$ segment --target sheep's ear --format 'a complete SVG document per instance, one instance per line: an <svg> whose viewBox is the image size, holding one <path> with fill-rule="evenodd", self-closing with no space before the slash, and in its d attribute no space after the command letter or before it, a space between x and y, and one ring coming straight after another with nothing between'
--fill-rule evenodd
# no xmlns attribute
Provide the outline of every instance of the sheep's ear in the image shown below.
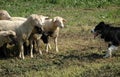
<svg viewBox="0 0 120 77"><path fill-rule="evenodd" d="M49 18L45 18L45 20L49 20L51 18L47 17Z"/></svg>
<svg viewBox="0 0 120 77"><path fill-rule="evenodd" d="M56 18L53 18L53 22L56 22Z"/></svg>
<svg viewBox="0 0 120 77"><path fill-rule="evenodd" d="M64 18L63 21L63 22L67 22Z"/></svg>
<svg viewBox="0 0 120 77"><path fill-rule="evenodd" d="M0 15L5 15L2 13L0 13Z"/></svg>
<svg viewBox="0 0 120 77"><path fill-rule="evenodd" d="M37 14L33 14L29 16L34 20L37 19L38 15Z"/></svg>

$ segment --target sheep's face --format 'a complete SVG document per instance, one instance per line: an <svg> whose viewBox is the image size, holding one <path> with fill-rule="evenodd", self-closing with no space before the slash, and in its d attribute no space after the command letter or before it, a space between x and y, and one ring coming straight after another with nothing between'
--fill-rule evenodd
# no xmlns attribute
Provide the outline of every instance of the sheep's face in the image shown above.
<svg viewBox="0 0 120 77"><path fill-rule="evenodd" d="M41 15L39 15L39 18L42 23L42 25L46 25L44 23L46 22L44 21L49 19L49 17Z"/></svg>
<svg viewBox="0 0 120 77"><path fill-rule="evenodd" d="M43 23L41 19L40 20L39 15L35 14L32 14L28 19L31 23L33 26L38 26L36 27L42 28Z"/></svg>
<svg viewBox="0 0 120 77"><path fill-rule="evenodd" d="M44 31L43 26L45 25L45 20L49 19L49 17L46 16L43 16L43 15L39 15L39 18L37 18L38 20L37 22L38 22L38 24L39 24L38 27L40 27L41 30ZM39 26L39 25L41 25ZM37 26L37 25L36 25Z"/></svg>
<svg viewBox="0 0 120 77"><path fill-rule="evenodd" d="M5 10L0 10L0 20L7 20L11 19L11 17L7 11Z"/></svg>
<svg viewBox="0 0 120 77"><path fill-rule="evenodd" d="M48 17L40 15L34 14L33 14L29 17L31 17L34 22L34 23L31 22L33 25L38 27L42 29L43 31L43 26L45 21Z"/></svg>
<svg viewBox="0 0 120 77"><path fill-rule="evenodd" d="M35 26L32 32L33 33L43 34L42 33L42 29L36 26Z"/></svg>
<svg viewBox="0 0 120 77"><path fill-rule="evenodd" d="M17 44L17 37L15 32L10 30L8 31L6 31L5 36L5 37L9 39L10 43L12 43L13 45L13 43L16 44Z"/></svg>
<svg viewBox="0 0 120 77"><path fill-rule="evenodd" d="M66 22L66 20L61 17L55 17L53 20L54 24L59 27L62 28L64 28L64 22Z"/></svg>

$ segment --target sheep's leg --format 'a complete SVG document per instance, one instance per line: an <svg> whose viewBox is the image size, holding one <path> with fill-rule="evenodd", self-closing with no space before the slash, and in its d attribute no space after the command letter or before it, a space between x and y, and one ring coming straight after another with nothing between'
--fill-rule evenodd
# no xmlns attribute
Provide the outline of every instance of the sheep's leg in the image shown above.
<svg viewBox="0 0 120 77"><path fill-rule="evenodd" d="M19 44L20 48L20 52L19 57L23 59L24 59L24 50L23 43L21 43Z"/></svg>
<svg viewBox="0 0 120 77"><path fill-rule="evenodd" d="M51 51L51 47L49 43L47 43L46 46L46 51L47 53L49 48Z"/></svg>
<svg viewBox="0 0 120 77"><path fill-rule="evenodd" d="M21 55L22 53L22 59L24 59L24 51L23 44L21 48L22 50Z"/></svg>
<svg viewBox="0 0 120 77"><path fill-rule="evenodd" d="M30 55L32 59L33 57L33 41L31 39L30 44Z"/></svg>
<svg viewBox="0 0 120 77"><path fill-rule="evenodd" d="M22 44L21 46L21 51L22 59L24 59L24 48Z"/></svg>
<svg viewBox="0 0 120 77"><path fill-rule="evenodd" d="M51 46L49 42L48 45L48 46L51 51Z"/></svg>
<svg viewBox="0 0 120 77"><path fill-rule="evenodd" d="M47 42L46 47L46 52L48 52L48 50L49 44Z"/></svg>
<svg viewBox="0 0 120 77"><path fill-rule="evenodd" d="M54 39L55 45L56 52L59 52L57 44L57 37Z"/></svg>
<svg viewBox="0 0 120 77"><path fill-rule="evenodd" d="M21 45L19 43L19 51L20 49L19 54L19 58L23 57L22 56L21 51Z"/></svg>
<svg viewBox="0 0 120 77"><path fill-rule="evenodd" d="M39 46L38 50L40 55L42 55L42 52Z"/></svg>
<svg viewBox="0 0 120 77"><path fill-rule="evenodd" d="M38 41L36 42L38 50L40 55L42 55L42 52L40 48L40 40L36 40Z"/></svg>
<svg viewBox="0 0 120 77"><path fill-rule="evenodd" d="M19 58L21 58L21 50L19 53Z"/></svg>

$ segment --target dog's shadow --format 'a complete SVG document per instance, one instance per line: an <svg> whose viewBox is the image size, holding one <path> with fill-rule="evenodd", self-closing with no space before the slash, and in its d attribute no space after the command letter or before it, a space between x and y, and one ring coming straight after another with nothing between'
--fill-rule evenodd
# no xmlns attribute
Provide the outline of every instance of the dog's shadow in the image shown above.
<svg viewBox="0 0 120 77"><path fill-rule="evenodd" d="M83 56L83 58L86 58L90 60L102 59L104 55L99 54L95 53L91 53L91 54Z"/></svg>
<svg viewBox="0 0 120 77"><path fill-rule="evenodd" d="M77 50L73 50L68 52L70 53L67 55L60 55L63 57L62 60L67 59L76 59L80 61L88 61L93 62L100 59L104 59L105 54L106 52L105 51L101 53L99 53L95 52L97 53L93 52L89 53L85 52L84 54L80 53L82 54L78 54L81 52ZM120 55L120 54L113 54L112 58L113 57L119 57ZM72 55L72 53L73 53L73 54Z"/></svg>
<svg viewBox="0 0 120 77"><path fill-rule="evenodd" d="M102 59L104 55L95 53L91 53L87 54L89 53L85 53L83 54L79 52L81 51L76 50L72 50L68 52L66 56L65 54L58 55L56 56L62 57L62 60L72 60L70 59L75 60L73 59L77 60L76 59L80 61L94 61L100 59Z"/></svg>

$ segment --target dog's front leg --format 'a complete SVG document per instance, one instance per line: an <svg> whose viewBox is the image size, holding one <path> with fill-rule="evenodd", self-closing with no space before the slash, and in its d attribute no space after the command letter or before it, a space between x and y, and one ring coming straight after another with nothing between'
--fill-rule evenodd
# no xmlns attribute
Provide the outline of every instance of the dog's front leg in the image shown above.
<svg viewBox="0 0 120 77"><path fill-rule="evenodd" d="M107 54L103 57L105 58L110 57L112 57L112 52L115 50L117 50L117 47L113 45L109 45L108 50L106 53Z"/></svg>

